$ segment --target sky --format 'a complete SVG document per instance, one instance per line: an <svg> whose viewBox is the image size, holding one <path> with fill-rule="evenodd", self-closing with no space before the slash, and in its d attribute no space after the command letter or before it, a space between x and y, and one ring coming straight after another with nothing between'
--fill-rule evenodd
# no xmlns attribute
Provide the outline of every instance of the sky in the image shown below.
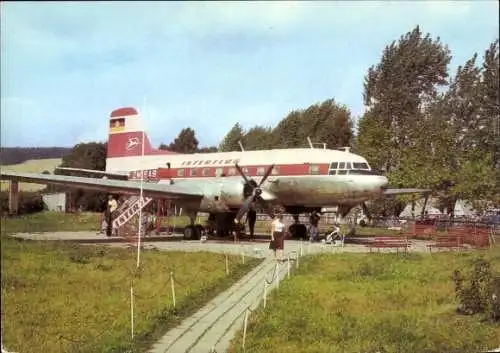
<svg viewBox="0 0 500 353"><path fill-rule="evenodd" d="M1 2L1 146L72 146L79 142L106 141L109 114L114 108L130 106L138 108L145 129L153 144L170 143L184 127L193 127L202 146L217 145L233 125L238 122L246 129L255 125L274 126L291 111L331 98L347 106L355 117L363 114L363 79L369 67L378 64L385 46L419 25L424 33L440 38L452 51L451 73L476 52L482 57L485 50L499 35L498 1L392 1L380 1L222 2Z"/></svg>

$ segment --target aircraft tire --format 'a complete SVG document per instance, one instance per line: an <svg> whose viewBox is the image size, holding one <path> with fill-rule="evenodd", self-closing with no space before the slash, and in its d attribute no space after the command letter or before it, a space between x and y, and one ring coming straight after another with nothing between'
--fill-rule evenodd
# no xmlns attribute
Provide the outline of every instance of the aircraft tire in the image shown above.
<svg viewBox="0 0 500 353"><path fill-rule="evenodd" d="M195 227L197 231L198 236L197 240L198 239L204 234L204 230L205 230L203 226L200 224L196 224Z"/></svg>
<svg viewBox="0 0 500 353"><path fill-rule="evenodd" d="M190 225L189 225L184 228L184 233L183 231L184 236L184 240L199 240L200 238L200 232L198 227Z"/></svg>

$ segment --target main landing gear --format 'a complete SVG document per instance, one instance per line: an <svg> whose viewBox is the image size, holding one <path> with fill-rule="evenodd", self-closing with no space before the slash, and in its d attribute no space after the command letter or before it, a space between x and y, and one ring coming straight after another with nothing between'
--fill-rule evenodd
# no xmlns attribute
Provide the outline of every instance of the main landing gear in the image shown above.
<svg viewBox="0 0 500 353"><path fill-rule="evenodd" d="M239 223L235 223L236 212L228 212L213 214L215 213L210 213L205 226L196 223L197 213L195 212L187 212L191 223L184 228L184 240L196 240L200 239L202 235L222 237L229 237L233 234L239 238L245 235L245 224Z"/></svg>
<svg viewBox="0 0 500 353"><path fill-rule="evenodd" d="M183 233L185 241L186 240L196 240L200 239L201 235L203 232L203 226L199 224L196 224L197 212L194 212L190 211L187 213L190 220L190 224L185 227Z"/></svg>
<svg viewBox="0 0 500 353"><path fill-rule="evenodd" d="M288 231L292 239L303 240L308 240L309 238L308 230L306 225L301 223L299 218L300 214L312 212L312 210L304 207L289 207L285 208L285 212L291 214L294 220L293 224L289 225ZM321 208L316 211L321 211Z"/></svg>

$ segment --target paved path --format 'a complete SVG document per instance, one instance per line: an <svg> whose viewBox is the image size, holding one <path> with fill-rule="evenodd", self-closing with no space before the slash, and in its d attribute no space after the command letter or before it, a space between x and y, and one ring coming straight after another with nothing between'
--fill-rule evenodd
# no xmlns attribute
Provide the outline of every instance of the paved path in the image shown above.
<svg viewBox="0 0 500 353"><path fill-rule="evenodd" d="M272 286L277 283L273 279L276 268L276 261L267 258L263 263L254 269L229 289L221 294L192 316L183 321L179 326L171 330L158 342L152 348L149 352L154 353L176 353L180 352L201 353L208 353L212 348L219 352L223 352L228 349L230 341L241 327L246 308L255 309L258 305L263 293L265 281L270 281ZM287 274L287 263L280 263L278 267L278 275L280 279Z"/></svg>
<svg viewBox="0 0 500 353"><path fill-rule="evenodd" d="M275 274L277 262L272 258L267 243L260 242L235 244L231 242L217 242L183 241L174 242L152 242L144 243L144 247L153 247L165 251L201 251L222 252L254 257L265 257L264 261L241 279L234 285L211 301L192 316L186 319L178 326L167 332L148 352L153 353L209 353L213 348L218 352L225 352L229 347L230 342L238 330L242 328L245 312L249 307L252 311L259 305L262 298L266 281L271 282L268 286L269 291L277 286L276 276L280 281L287 275L288 262L279 263L277 276ZM347 244L342 248L330 245L302 243L298 241L286 240L284 254L291 254L292 258L301 253L305 255L323 252L369 252L368 246ZM32 235L22 234L15 235L23 238L59 240L88 239L96 239L102 237L90 232L58 233ZM427 242L414 241L410 250L418 252L427 251L426 246ZM128 244L114 242L108 245L122 247Z"/></svg>

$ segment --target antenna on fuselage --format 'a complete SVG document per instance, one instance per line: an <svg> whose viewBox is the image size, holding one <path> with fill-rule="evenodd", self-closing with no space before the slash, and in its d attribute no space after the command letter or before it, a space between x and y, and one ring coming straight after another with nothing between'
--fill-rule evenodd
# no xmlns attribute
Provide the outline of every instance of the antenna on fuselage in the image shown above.
<svg viewBox="0 0 500 353"><path fill-rule="evenodd" d="M340 147L339 150L342 150L348 153L350 152L350 148L351 148L350 146L346 146L344 147Z"/></svg>
<svg viewBox="0 0 500 353"><path fill-rule="evenodd" d="M307 140L311 149L314 149L314 146L309 136L307 136Z"/></svg>
<svg viewBox="0 0 500 353"><path fill-rule="evenodd" d="M241 142L241 140L239 140L238 143L242 152L244 152L245 151L243 146Z"/></svg>
<svg viewBox="0 0 500 353"><path fill-rule="evenodd" d="M314 144L318 144L323 146L323 149L326 149L327 144L325 143L313 143L310 138L311 137L307 136L307 140L311 149L314 149Z"/></svg>

